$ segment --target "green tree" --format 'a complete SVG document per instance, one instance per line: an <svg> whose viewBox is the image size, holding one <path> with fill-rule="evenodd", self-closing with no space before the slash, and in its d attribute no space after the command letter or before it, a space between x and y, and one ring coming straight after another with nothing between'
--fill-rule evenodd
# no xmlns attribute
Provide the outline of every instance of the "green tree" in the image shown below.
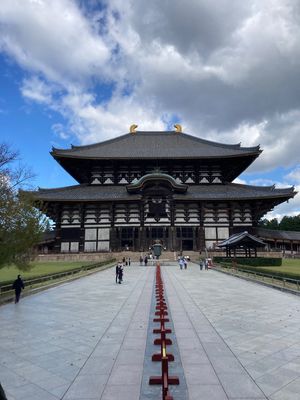
<svg viewBox="0 0 300 400"><path fill-rule="evenodd" d="M264 219L259 222L259 226L260 226L267 229L278 230L279 228L279 224L277 218L275 218L271 220L265 219Z"/></svg>
<svg viewBox="0 0 300 400"><path fill-rule="evenodd" d="M300 231L300 214L296 216L284 216L281 221L279 225L280 229L281 230L296 231Z"/></svg>
<svg viewBox="0 0 300 400"><path fill-rule="evenodd" d="M34 206L34 202L28 193L18 190L24 188L33 175L27 168L17 164L19 156L17 152L13 151L7 144L2 143L0 146L0 268L6 265L15 264L21 269L26 269L32 256L34 248L40 240L45 224L45 220L40 212Z"/></svg>
<svg viewBox="0 0 300 400"><path fill-rule="evenodd" d="M297 231L300 231L300 214L299 214L295 216L284 216L281 220L280 222L275 218L271 220L264 219L259 222L259 226L265 228L275 230Z"/></svg>

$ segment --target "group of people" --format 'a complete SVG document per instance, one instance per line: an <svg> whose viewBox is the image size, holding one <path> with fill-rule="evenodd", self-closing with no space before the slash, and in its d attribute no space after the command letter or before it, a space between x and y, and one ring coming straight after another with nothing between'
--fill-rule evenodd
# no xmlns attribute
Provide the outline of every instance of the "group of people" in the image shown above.
<svg viewBox="0 0 300 400"><path fill-rule="evenodd" d="M178 260L179 266L181 270L183 269L187 269L188 262L188 258L183 256L179 257L178 256Z"/></svg>
<svg viewBox="0 0 300 400"><path fill-rule="evenodd" d="M130 266L131 264L131 259L132 258L128 257L129 258L123 257L122 261L123 263L123 265Z"/></svg>
<svg viewBox="0 0 300 400"><path fill-rule="evenodd" d="M146 254L145 256L141 255L140 256L139 260L140 264L140 266L147 266L148 262L148 255ZM152 254L149 255L149 256L150 261L151 260L153 259Z"/></svg>

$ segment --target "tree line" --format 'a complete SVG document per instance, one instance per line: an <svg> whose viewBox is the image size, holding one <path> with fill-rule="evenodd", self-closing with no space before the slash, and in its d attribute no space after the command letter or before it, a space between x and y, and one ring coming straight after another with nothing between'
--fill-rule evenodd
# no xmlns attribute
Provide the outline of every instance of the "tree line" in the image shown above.
<svg viewBox="0 0 300 400"><path fill-rule="evenodd" d="M300 214L299 214L295 216L284 216L280 221L276 218L270 219L272 220L263 219L259 222L259 226L265 228L275 230L296 231L300 231Z"/></svg>

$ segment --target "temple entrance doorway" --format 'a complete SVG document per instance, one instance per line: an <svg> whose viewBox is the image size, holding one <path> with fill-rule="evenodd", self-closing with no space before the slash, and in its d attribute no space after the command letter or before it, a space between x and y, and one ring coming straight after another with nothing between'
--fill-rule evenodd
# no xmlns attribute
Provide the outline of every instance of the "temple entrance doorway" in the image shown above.
<svg viewBox="0 0 300 400"><path fill-rule="evenodd" d="M122 239L121 244L122 249L127 250L125 251L132 250L133 250L133 241L131 240L123 240Z"/></svg>
<svg viewBox="0 0 300 400"><path fill-rule="evenodd" d="M155 227L151 226L153 227L147 227L147 238L148 246L151 247L153 243L161 243L164 248L167 247L168 240L169 234L168 228L160 226L159 227Z"/></svg>
<svg viewBox="0 0 300 400"><path fill-rule="evenodd" d="M186 239L182 240L182 250L185 251L192 251L193 249L193 240L184 240Z"/></svg>

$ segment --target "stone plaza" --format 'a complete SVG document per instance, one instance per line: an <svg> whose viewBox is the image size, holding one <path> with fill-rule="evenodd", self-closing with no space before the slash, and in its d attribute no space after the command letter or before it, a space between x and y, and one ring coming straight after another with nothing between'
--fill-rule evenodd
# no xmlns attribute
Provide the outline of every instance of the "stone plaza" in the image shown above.
<svg viewBox="0 0 300 400"><path fill-rule="evenodd" d="M135 263L125 268L124 281L121 285L115 283L115 272L113 268L22 298L19 304L7 304L0 307L0 381L5 390L8 400L141 400L161 398L161 388L148 385L150 375L160 375L160 363L151 362L151 354L155 352L151 325L153 310L155 267L142 267ZM162 273L171 320L173 345L167 349L175 355L175 363L169 363L170 373L179 375L180 385L169 387L174 400L199 399L211 400L244 399L296 400L300 398L300 300L297 296L211 270L201 272L198 265L189 262L187 270L180 270L177 263L162 266Z"/></svg>

